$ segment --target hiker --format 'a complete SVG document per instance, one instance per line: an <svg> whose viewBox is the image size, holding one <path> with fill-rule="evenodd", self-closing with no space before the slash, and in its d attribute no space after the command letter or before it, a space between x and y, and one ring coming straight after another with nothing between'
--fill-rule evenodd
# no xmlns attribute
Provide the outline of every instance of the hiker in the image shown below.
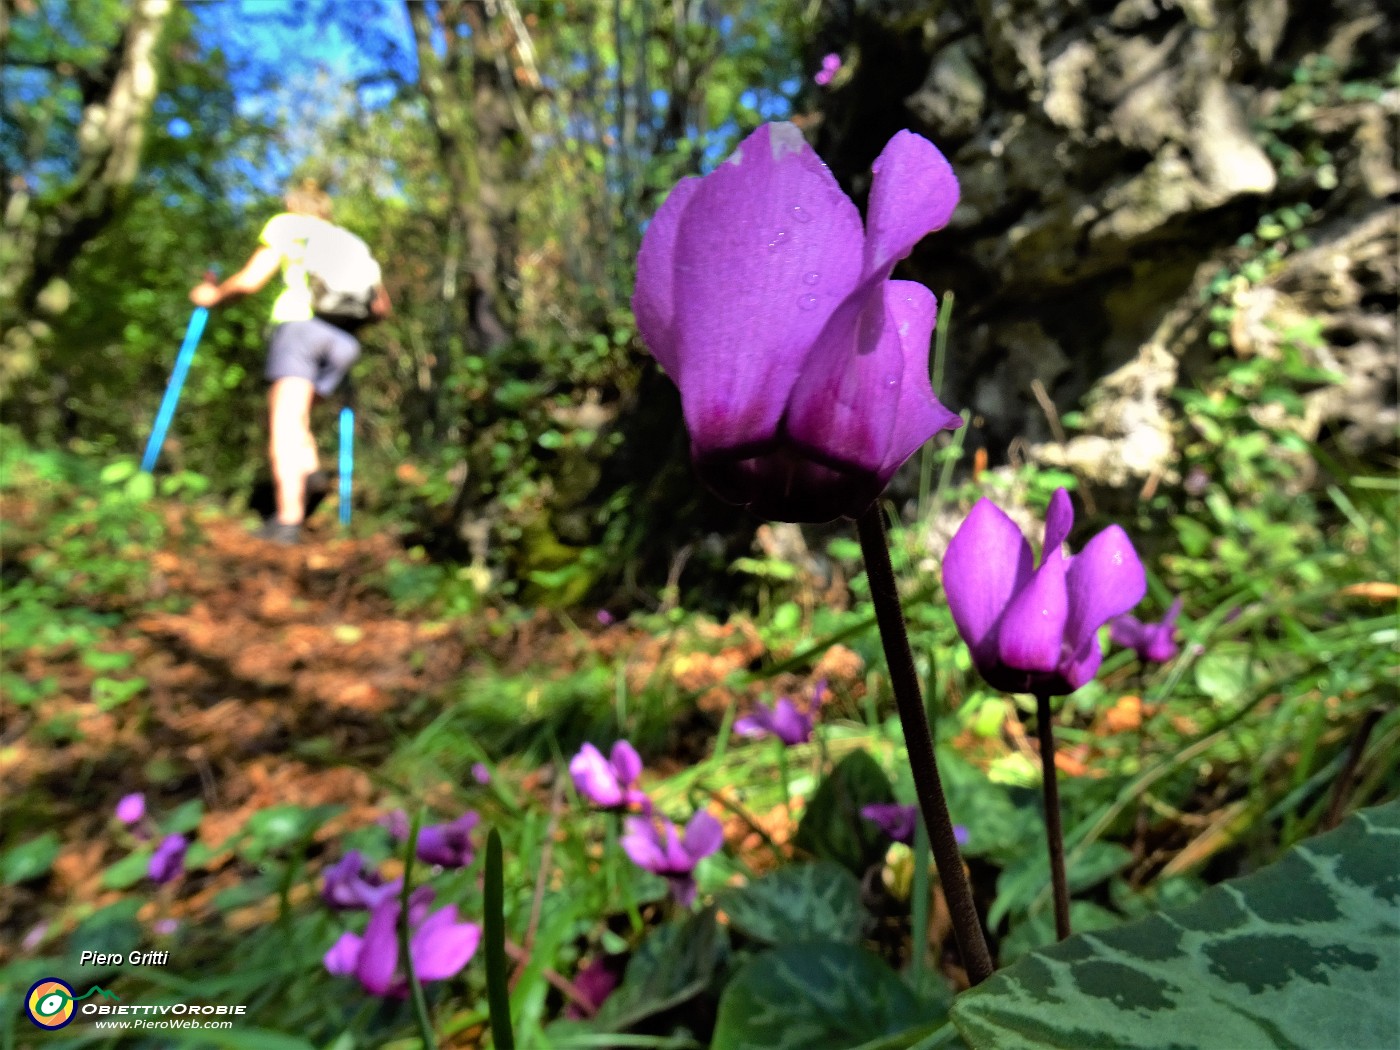
<svg viewBox="0 0 1400 1050"><path fill-rule="evenodd" d="M326 488L309 419L314 398L329 396L345 377L361 351L354 331L362 324L387 317L392 307L376 266L359 240L331 223L332 200L312 179L286 192L286 211L271 218L260 233L260 245L239 271L217 285L207 280L191 290L189 298L196 306L211 307L261 290L280 270L285 286L272 305L266 376L269 381L269 456L276 489L276 511L258 532L259 537L286 544L298 542L309 490ZM331 268L352 257L359 263L367 261L370 284L342 314L338 305L326 310L325 279L316 269L323 258ZM364 257L345 250L346 238Z"/></svg>

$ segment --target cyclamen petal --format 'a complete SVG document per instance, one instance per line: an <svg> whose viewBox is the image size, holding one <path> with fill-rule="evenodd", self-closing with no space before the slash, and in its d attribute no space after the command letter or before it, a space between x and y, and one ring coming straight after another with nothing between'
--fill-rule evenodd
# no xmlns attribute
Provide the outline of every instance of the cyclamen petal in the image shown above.
<svg viewBox="0 0 1400 1050"><path fill-rule="evenodd" d="M365 990L381 996L388 994L393 984L398 961L399 945L397 926L400 906L396 900L384 902L373 910L362 941L354 973Z"/></svg>
<svg viewBox="0 0 1400 1050"><path fill-rule="evenodd" d="M347 930L323 956L323 962L328 972L336 976L348 976L354 973L362 950L362 937Z"/></svg>
<svg viewBox="0 0 1400 1050"><path fill-rule="evenodd" d="M456 905L448 905L424 919L411 938L410 949L416 976L423 981L445 980L460 972L477 950L481 935L481 928L475 924L458 922Z"/></svg>
<svg viewBox="0 0 1400 1050"><path fill-rule="evenodd" d="M924 236L947 225L960 198L960 189L949 162L931 142L910 131L905 130L894 134L874 164L867 220L864 268L865 275L887 278L895 263L907 256Z"/></svg>
<svg viewBox="0 0 1400 1050"><path fill-rule="evenodd" d="M1033 575L1030 582L1013 597L1004 611L998 634L998 652L1003 665L1024 671L1053 672L1062 658L1068 611L1068 597L1065 580L1065 562L1057 550Z"/></svg>
<svg viewBox="0 0 1400 1050"><path fill-rule="evenodd" d="M912 843L917 823L917 806L892 803L877 803L865 805L860 811L863 818L876 824L894 841L906 844Z"/></svg>
<svg viewBox="0 0 1400 1050"><path fill-rule="evenodd" d="M184 859L189 843L182 835L169 835L159 844L150 859L148 866L148 875L151 880L159 884L168 883L178 877L184 870Z"/></svg>
<svg viewBox="0 0 1400 1050"><path fill-rule="evenodd" d="M121 822L128 825L133 825L141 821L145 814L146 807L144 793L137 792L122 797L115 808L115 816Z"/></svg>
<svg viewBox="0 0 1400 1050"><path fill-rule="evenodd" d="M697 472L720 497L770 519L817 522L863 514L906 458L938 430L960 426L962 421L938 404L927 379L929 337L935 314L932 297L889 282L889 272L923 234L946 223L957 200L957 183L947 162L932 144L906 131L893 138L877 163L868 236L854 207L793 124L760 126L715 172L679 184L647 229L641 249L633 305L644 341L678 385Z"/></svg>
<svg viewBox="0 0 1400 1050"><path fill-rule="evenodd" d="M1119 615L1111 621L1111 640L1117 645L1134 650L1141 661L1146 662L1166 663L1175 658L1180 651L1175 639L1175 624L1182 608L1182 599L1178 596L1172 603L1162 620L1157 622L1143 623L1130 614Z"/></svg>
<svg viewBox="0 0 1400 1050"><path fill-rule="evenodd" d="M417 857L426 863L449 867L464 867L470 864L474 858L474 850L470 835L472 831L479 822L479 815L469 810L456 820L449 823L427 826L420 828L416 846Z"/></svg>
<svg viewBox="0 0 1400 1050"><path fill-rule="evenodd" d="M666 878L674 899L683 906L691 904L695 895L695 885L692 873L697 863L723 846L723 828L716 819L703 811L697 811L692 817L683 836L672 822L663 818L630 817L625 820L621 844L630 859L641 868Z"/></svg>
<svg viewBox="0 0 1400 1050"><path fill-rule="evenodd" d="M770 123L751 134L730 158L702 180L686 206L677 231L674 262L675 336L680 364L683 407L697 462L715 455L727 456L771 443L777 434L790 392L829 316L855 286L860 275L861 223L855 208L794 125ZM810 273L819 275L816 284L805 283Z"/></svg>
<svg viewBox="0 0 1400 1050"><path fill-rule="evenodd" d="M979 668L995 659L998 628L1002 614L1013 596L1029 582L1033 573L1033 556L1030 546L1013 521L991 501L982 498L973 508L945 551L942 570L947 600L956 626L972 652Z"/></svg>
<svg viewBox="0 0 1400 1050"><path fill-rule="evenodd" d="M1108 619L1134 608L1146 594L1146 575L1130 540L1120 527L1113 525L1094 536L1072 560L1067 578L1070 600L1070 613L1066 626L1066 644L1073 651L1078 652Z"/></svg>
<svg viewBox="0 0 1400 1050"><path fill-rule="evenodd" d="M986 500L979 501L950 543L943 562L944 587L955 624L968 645L979 673L996 688L1047 696L1068 694L1084 685L1096 674L1103 658L1096 632L1108 619L1134 606L1146 591L1145 575L1140 561L1123 529L1112 525L1091 539L1080 554L1070 557L1060 549L1074 522L1068 494L1061 489L1053 496L1047 517L1042 565L1034 570L1027 541L1004 513Z"/></svg>
<svg viewBox="0 0 1400 1050"><path fill-rule="evenodd" d="M643 769L641 758L631 744L625 740L618 740L612 748L608 759L592 744L586 742L570 762L570 773L577 791L585 799L605 809L626 809L636 806L644 812L650 812L650 800L637 784Z"/></svg>

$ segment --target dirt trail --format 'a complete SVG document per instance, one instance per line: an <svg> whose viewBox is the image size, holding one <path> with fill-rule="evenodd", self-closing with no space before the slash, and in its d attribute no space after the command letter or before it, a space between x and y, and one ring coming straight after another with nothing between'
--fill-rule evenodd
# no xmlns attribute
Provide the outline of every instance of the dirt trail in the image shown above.
<svg viewBox="0 0 1400 1050"><path fill-rule="evenodd" d="M103 906L121 895L101 886L103 870L128 852L111 817L116 800L128 792L145 791L149 811L160 816L196 798L206 810L195 837L217 853L205 885L181 902L192 910L239 876L232 853L224 857L227 879L219 878L218 848L258 810L285 803L346 805L348 811L321 830L325 838L374 818L367 768L385 755L399 711L412 699L436 692L461 671L468 648L463 625L402 618L366 580L397 553L389 538L339 539L332 524L311 528L303 545L283 548L251 537L244 524L222 516L174 508L167 513L173 542L152 559L152 590L162 601L132 603L101 649L131 654L131 667L108 676L147 683L132 699L103 712L93 698L93 684L102 675L84 664L81 651L6 654L28 680L57 679L58 693L29 709L7 708L0 722L0 796L19 827L56 830L63 844L50 876L0 893L0 961L42 920L64 927L72 904Z"/></svg>

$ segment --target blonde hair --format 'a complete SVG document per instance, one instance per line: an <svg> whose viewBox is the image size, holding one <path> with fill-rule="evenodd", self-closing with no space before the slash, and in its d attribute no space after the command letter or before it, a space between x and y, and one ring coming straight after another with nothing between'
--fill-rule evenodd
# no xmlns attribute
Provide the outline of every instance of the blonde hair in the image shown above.
<svg viewBox="0 0 1400 1050"><path fill-rule="evenodd" d="M289 188L285 195L284 200L287 211L295 214L308 215L329 221L332 214L332 202L330 197L321 187L315 178L304 178L299 185Z"/></svg>

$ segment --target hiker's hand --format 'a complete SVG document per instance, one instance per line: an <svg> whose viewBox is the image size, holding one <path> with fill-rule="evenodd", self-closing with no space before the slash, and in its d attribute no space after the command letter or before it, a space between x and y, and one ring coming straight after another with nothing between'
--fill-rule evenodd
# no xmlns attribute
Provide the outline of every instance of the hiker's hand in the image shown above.
<svg viewBox="0 0 1400 1050"><path fill-rule="evenodd" d="M197 306L208 308L218 305L221 300L221 296L217 285L210 281L206 280L192 289L189 295L190 301Z"/></svg>
<svg viewBox="0 0 1400 1050"><path fill-rule="evenodd" d="M207 280L192 289L189 295L190 301L197 306L208 308L215 306L222 300L217 285Z"/></svg>

